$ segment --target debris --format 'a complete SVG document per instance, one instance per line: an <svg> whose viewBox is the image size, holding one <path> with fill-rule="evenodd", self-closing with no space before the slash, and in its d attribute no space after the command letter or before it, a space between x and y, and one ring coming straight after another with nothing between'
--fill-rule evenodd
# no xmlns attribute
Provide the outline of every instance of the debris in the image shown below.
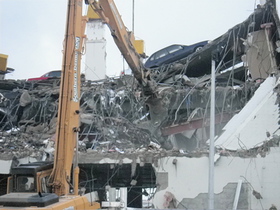
<svg viewBox="0 0 280 210"><path fill-rule="evenodd" d="M273 203L269 209L270 210L277 210L277 208Z"/></svg>
<svg viewBox="0 0 280 210"><path fill-rule="evenodd" d="M253 190L252 194L257 198L255 199L263 199L260 193L254 190Z"/></svg>
<svg viewBox="0 0 280 210"><path fill-rule="evenodd" d="M176 200L173 194L172 193L167 191L166 193L165 191L164 198L164 202L163 207L166 209L175 209L176 207Z"/></svg>
<svg viewBox="0 0 280 210"><path fill-rule="evenodd" d="M216 82L216 136L222 135L224 126L249 103L257 90L272 79L271 75L276 73L268 71L271 67L261 66L261 71L255 63L260 62L265 65L267 61L273 61L271 54L267 53L267 40L258 40L265 35L260 25L273 21L274 17L270 13L273 8L268 5L259 8L246 20L230 29L226 33L204 46L200 51L169 64L153 69L150 76L157 82L156 100L143 94L143 90L131 76L116 78L108 78L101 81L83 81L81 88L80 113L79 152L107 153L128 154L137 152L170 153L183 156L200 156L208 154L207 147L209 121L210 76L212 52L219 50L216 60L217 67ZM59 82L46 81L0 80L0 150L15 156L36 155L39 160L45 153L52 153L53 142L48 144L44 141L55 136L59 94ZM279 135L272 130L267 129L258 136L259 142L248 147L242 136L237 142L235 134L236 151L221 144L217 146L217 152L222 156L237 156L246 158L258 155L265 157L270 147L279 145ZM276 52L279 50L279 35L276 26L270 31L273 36L270 41ZM255 61L251 53L256 53L256 49L262 50L261 57ZM279 89L276 85L272 94L278 100ZM263 102L263 97L258 98ZM233 130L237 126L231 126ZM266 81L267 76L271 77Z"/></svg>

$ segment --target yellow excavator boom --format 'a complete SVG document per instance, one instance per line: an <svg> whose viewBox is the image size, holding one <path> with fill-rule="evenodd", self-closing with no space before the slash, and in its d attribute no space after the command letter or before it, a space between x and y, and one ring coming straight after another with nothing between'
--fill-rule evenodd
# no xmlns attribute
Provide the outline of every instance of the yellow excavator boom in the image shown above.
<svg viewBox="0 0 280 210"><path fill-rule="evenodd" d="M54 158L54 163L39 162L24 164L11 169L12 175L8 180L8 187L7 194L0 197L0 209L29 209L58 210L73 209L77 210L90 209L99 209L101 204L94 202L96 199L94 192L83 195L78 195L78 178L79 174L78 161L73 160L77 149L78 135L80 123L79 119L80 99L80 69L86 19L82 15L82 10L83 0L68 0L68 11L67 16L62 69L62 75L60 87L59 106L57 119L56 138L56 148ZM70 192L70 187L74 189L74 193ZM74 176L71 172L74 167ZM70 182L74 179L74 183Z"/></svg>
<svg viewBox="0 0 280 210"><path fill-rule="evenodd" d="M57 120L56 137L56 144L54 166L51 176L52 184L54 191L57 195L68 195L71 182L71 172L75 150L77 150L76 145L78 140L77 138L79 130L79 115L80 83L80 75L82 48L83 44L86 19L83 19L82 10L83 0L69 0L66 27L64 48L63 57L62 74L60 88L59 107ZM78 177L79 171L77 163L74 169L74 194L78 193Z"/></svg>
<svg viewBox="0 0 280 210"><path fill-rule="evenodd" d="M134 34L128 30L124 24L116 6L113 0L98 0L100 1L92 0L85 0L99 16L108 26L111 32L112 37L113 37L116 44L132 71L134 76L137 80L142 86L145 93L153 94L155 87L155 83L151 78L149 69L145 68L142 62L139 54L136 50L134 45L135 41Z"/></svg>

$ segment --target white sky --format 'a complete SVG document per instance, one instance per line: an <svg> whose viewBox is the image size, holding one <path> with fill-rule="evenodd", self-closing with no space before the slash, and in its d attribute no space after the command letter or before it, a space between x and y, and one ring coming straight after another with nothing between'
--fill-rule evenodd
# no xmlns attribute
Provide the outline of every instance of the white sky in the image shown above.
<svg viewBox="0 0 280 210"><path fill-rule="evenodd" d="M8 66L14 68L15 72L7 75L6 79L23 79L40 76L45 73L52 70L61 69L62 63L62 53L66 19L67 0L0 0L0 53L9 55L8 62ZM245 20L253 11L259 0L134 0L135 4L134 22L136 38L143 39L145 43L146 54L149 55L158 50L171 44L192 44L201 41L214 39L225 33L229 29ZM108 29L106 30L107 49L107 75L115 75L120 73L123 68L123 60L121 54L115 45ZM128 29L132 31L132 4L133 0L115 0L116 5ZM277 5L280 5L280 0L277 0Z"/></svg>

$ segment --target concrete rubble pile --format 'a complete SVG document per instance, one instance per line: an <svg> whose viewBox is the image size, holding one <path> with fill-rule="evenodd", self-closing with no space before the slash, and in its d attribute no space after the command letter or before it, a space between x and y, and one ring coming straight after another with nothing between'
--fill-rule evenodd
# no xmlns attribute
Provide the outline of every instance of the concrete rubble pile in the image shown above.
<svg viewBox="0 0 280 210"><path fill-rule="evenodd" d="M278 39L279 19L273 5L269 0L267 5L257 7L253 14L245 21L235 26L226 33L209 43L200 51L173 63L152 70L151 75L157 85L156 100L149 96L144 95L141 88L133 77L128 75L118 78L109 78L103 81L83 81L80 102L80 119L79 148L81 152L112 153L122 153L126 154L153 148L159 148L166 151L180 151L185 154L208 150L210 97L210 81L211 61L215 61L216 71L216 135L221 134L223 128L230 119L242 110L266 78L274 74L278 64L279 58L278 48L272 53L271 49L277 47ZM20 158L26 156L33 156L39 159L43 157L47 158L51 156L55 142L56 118L58 109L59 87L59 80L51 80L30 82L26 81L0 80L0 148L2 152L2 159ZM274 27L267 27L265 20L272 22Z"/></svg>
<svg viewBox="0 0 280 210"><path fill-rule="evenodd" d="M94 84L83 86L81 100L81 115L80 150L90 148L101 152L116 151L122 152L124 148L136 149L143 145L148 145L152 138L148 132L134 125L132 120L139 119L145 115L141 102L137 100L128 86L123 86L118 88L116 83L108 80L99 85ZM5 154L14 155L18 157L27 156L39 156L42 152L46 151L45 147L49 144L49 140L55 142L56 117L58 109L59 85L53 86L53 82L26 83L26 87L18 88L14 88L15 80L9 85L7 81L2 81L4 85L0 88L1 96L0 106L1 108L1 143L1 149ZM20 87L21 80L16 86Z"/></svg>
<svg viewBox="0 0 280 210"><path fill-rule="evenodd" d="M141 96L141 91L135 86L133 78L125 77L114 79L109 79L99 83L87 82L83 84L80 104L81 108L80 120L81 124L79 138L80 151L85 152L112 153L110 152L127 153L151 150L162 147L162 149L170 150L173 148L165 144L170 141L168 136L163 136L161 129L168 126L208 116L210 88L208 86L196 88L189 86L174 86L165 91L172 93L168 99L173 102L168 105L167 113L161 113L160 123L156 126L150 126L151 122L149 110L145 104L145 98ZM0 88L1 99L0 103L1 123L0 139L1 159L5 159L20 158L28 156L39 159L46 158L52 155L55 139L56 121L56 117L58 109L59 87L57 81L37 82L13 81L7 80L1 81ZM234 113L239 111L249 98L246 99L245 94L252 95L258 84L254 84L236 88L224 87L217 87L217 98L225 99L222 104L217 104L218 109L226 108L220 112L225 112ZM204 137L204 142L208 139Z"/></svg>

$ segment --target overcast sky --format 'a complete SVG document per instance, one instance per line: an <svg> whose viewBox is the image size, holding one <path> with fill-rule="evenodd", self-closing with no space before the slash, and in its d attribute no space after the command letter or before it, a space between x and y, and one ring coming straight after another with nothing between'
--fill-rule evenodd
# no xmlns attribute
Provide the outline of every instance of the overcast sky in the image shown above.
<svg viewBox="0 0 280 210"><path fill-rule="evenodd" d="M62 63L62 55L66 18L67 0L0 0L0 53L9 55L8 62L8 66L14 68L15 72L6 76L9 79L23 79L40 76L45 73L52 70L61 69ZM245 20L253 11L259 0L134 0L135 4L134 19L134 31L136 38L145 40L145 50L147 55L151 55L155 51L172 44L191 44L206 40L212 40L225 33L229 29ZM108 29L106 30L107 49L107 75L115 75L120 73L123 68L123 60L121 54L115 45ZM128 29L132 31L132 4L133 0L115 0L116 5ZM277 0L277 5L280 5L280 0Z"/></svg>

